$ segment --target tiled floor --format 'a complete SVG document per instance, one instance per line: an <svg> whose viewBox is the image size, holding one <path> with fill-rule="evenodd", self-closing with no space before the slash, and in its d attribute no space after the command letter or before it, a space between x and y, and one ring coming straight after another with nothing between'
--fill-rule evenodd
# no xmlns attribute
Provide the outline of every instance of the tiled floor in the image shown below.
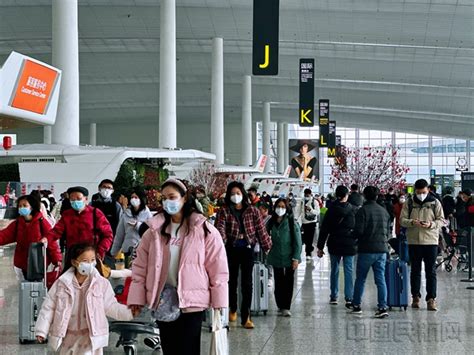
<svg viewBox="0 0 474 355"><path fill-rule="evenodd" d="M337 306L329 306L329 274L328 259L312 264L302 264L298 270L294 301L292 308L293 318L278 318L272 294L270 308L267 316L253 317L256 328L250 331L235 325L230 326L229 339L231 354L405 354L474 354L474 291L466 290L467 284L459 282L467 273L440 271L438 281L438 298L440 311L427 313L426 309L402 311L394 310L387 319L379 320L372 318L373 310L376 303L376 294L372 277L368 281L363 306L364 314L357 318L347 313L342 303ZM0 354L48 354L46 346L38 345L18 345L18 287L11 269L12 257L12 248L7 248L0 259ZM208 354L210 334L203 329L202 354ZM107 354L118 354L124 352L113 347L118 337L112 333ZM145 348L140 338L139 354L153 354Z"/></svg>

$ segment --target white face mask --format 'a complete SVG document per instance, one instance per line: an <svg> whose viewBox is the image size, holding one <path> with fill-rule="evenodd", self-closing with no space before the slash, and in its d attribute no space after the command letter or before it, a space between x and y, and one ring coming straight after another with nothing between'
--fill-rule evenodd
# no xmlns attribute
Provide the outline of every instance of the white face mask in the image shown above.
<svg viewBox="0 0 474 355"><path fill-rule="evenodd" d="M130 200L130 204L134 207L139 207L141 203L139 198L131 198Z"/></svg>
<svg viewBox="0 0 474 355"><path fill-rule="evenodd" d="M163 209L170 215L174 215L180 212L183 205L181 201L182 200L170 200L168 199L163 202Z"/></svg>
<svg viewBox="0 0 474 355"><path fill-rule="evenodd" d="M406 198L400 198L399 200L401 204L402 202L402 204L406 202Z"/></svg>
<svg viewBox="0 0 474 355"><path fill-rule="evenodd" d="M234 204L239 204L241 203L243 199L242 195L234 194L236 195L232 195L230 199Z"/></svg>
<svg viewBox="0 0 474 355"><path fill-rule="evenodd" d="M425 200L428 195L429 194L425 193L423 194L417 194L416 197L422 202Z"/></svg>
<svg viewBox="0 0 474 355"><path fill-rule="evenodd" d="M80 262L78 268L77 266L77 270L81 275L85 276L88 276L92 274L93 271L96 266L96 262L95 261L91 263L84 262Z"/></svg>
<svg viewBox="0 0 474 355"><path fill-rule="evenodd" d="M280 217L284 216L286 213L286 208L283 208L279 207L281 208L276 208L275 211L276 214Z"/></svg>
<svg viewBox="0 0 474 355"><path fill-rule="evenodd" d="M111 189L100 189L100 194L104 199L108 199L112 196L113 190Z"/></svg>

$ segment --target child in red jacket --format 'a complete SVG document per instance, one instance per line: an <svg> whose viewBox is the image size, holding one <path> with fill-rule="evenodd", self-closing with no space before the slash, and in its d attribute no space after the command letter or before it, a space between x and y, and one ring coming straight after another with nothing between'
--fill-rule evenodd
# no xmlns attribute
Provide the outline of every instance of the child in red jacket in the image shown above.
<svg viewBox="0 0 474 355"><path fill-rule="evenodd" d="M31 243L39 242L51 229L49 222L45 219L40 211L40 201L30 195L20 197L17 201L19 217L13 222L8 225L6 229L0 230L0 245L4 245L16 242L14 258L14 266L17 277L20 281L26 277L28 258L28 251ZM57 243L49 243L47 247L47 264L52 263L55 265L61 265L62 257L59 247Z"/></svg>

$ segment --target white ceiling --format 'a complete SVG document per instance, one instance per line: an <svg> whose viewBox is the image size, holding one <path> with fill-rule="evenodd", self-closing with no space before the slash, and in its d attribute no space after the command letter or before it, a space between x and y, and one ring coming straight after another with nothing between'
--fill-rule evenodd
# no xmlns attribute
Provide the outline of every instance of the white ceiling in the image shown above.
<svg viewBox="0 0 474 355"><path fill-rule="evenodd" d="M262 101L272 101L272 120L298 123L298 62L300 57L314 57L316 61L316 99L327 98L331 99L332 115L339 125L422 132L438 135L474 138L474 27L474 0L280 0L280 71L277 77L253 77L254 120L260 120ZM81 122L158 122L159 72L159 0L79 0ZM251 73L252 0L177 0L177 84L178 118L180 122L210 121L211 46L213 37L224 37L225 105L225 122L241 119L241 76ZM51 62L51 0L1 0L0 5L0 63L13 50Z"/></svg>

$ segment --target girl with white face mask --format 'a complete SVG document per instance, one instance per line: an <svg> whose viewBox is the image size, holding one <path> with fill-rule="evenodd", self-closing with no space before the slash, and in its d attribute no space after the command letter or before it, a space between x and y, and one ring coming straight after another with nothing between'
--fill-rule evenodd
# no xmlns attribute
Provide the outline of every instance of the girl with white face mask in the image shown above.
<svg viewBox="0 0 474 355"><path fill-rule="evenodd" d="M183 181L170 178L161 185L163 211L147 221L142 227L150 227L144 233L136 251L136 256L132 264L132 280L128 297L128 304L134 314L139 314L145 303L152 310L159 327L163 354L199 354L200 348L203 311L208 308L219 309L228 307L228 268L224 246L220 234L197 209L191 192Z"/></svg>
<svg viewBox="0 0 474 355"><path fill-rule="evenodd" d="M266 230L261 213L256 207L252 205L243 184L234 180L227 187L224 206L219 212L216 219L215 226L219 231L226 245L227 256L230 272L231 279L229 283L229 319L232 323L237 321L237 309L240 308L241 323L244 328L249 329L254 329L254 324L250 315L250 311L252 295L252 276L254 261L254 249L257 243L263 252L268 253L271 247L271 241ZM241 275L242 302L239 306L237 303L237 285L239 270Z"/></svg>
<svg viewBox="0 0 474 355"><path fill-rule="evenodd" d="M267 225L268 230L272 240L272 248L267 258L267 264L273 267L273 273L275 281L274 293L277 306L281 315L287 317L291 317L290 307L293 294L294 273L301 261L301 256L302 245L299 225L295 221L293 214L285 199L280 198L275 202L274 211L270 220Z"/></svg>
<svg viewBox="0 0 474 355"><path fill-rule="evenodd" d="M122 215L118 224L117 230L111 250L111 255L116 256L121 250L125 256L125 267L129 268L130 259L133 249L140 241L139 229L145 221L153 217L153 216L146 204L147 204L147 200L144 191L136 188L128 197L129 205Z"/></svg>
<svg viewBox="0 0 474 355"><path fill-rule="evenodd" d="M53 285L46 298L39 314L35 329L36 338L41 344L48 337L50 347L61 354L103 354L102 348L108 345L108 317L127 322L133 318L132 313L126 306L118 303L109 281L100 275L96 267L97 259L95 247L89 244L76 244L68 250L68 259L65 266L65 271Z"/></svg>

